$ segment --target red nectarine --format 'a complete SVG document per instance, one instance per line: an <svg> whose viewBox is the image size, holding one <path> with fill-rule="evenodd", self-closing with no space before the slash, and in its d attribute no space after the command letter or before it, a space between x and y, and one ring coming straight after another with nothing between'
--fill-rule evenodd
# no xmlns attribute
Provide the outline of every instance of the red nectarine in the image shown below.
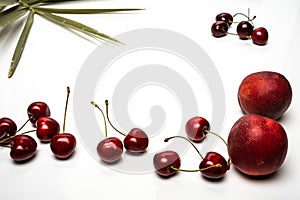
<svg viewBox="0 0 300 200"><path fill-rule="evenodd" d="M284 161L287 153L288 145L288 141L286 133L283 127L278 122L273 119L254 114L250 114L242 117L234 124L230 131L228 139L228 153L232 163L237 169L245 174L255 176L259 176L271 174L277 171Z"/></svg>
<svg viewBox="0 0 300 200"><path fill-rule="evenodd" d="M276 72L266 71L262 71L251 74L244 78L240 85L238 92L238 100L241 108L245 114L256 114L265 116L270 118L277 119L281 117L283 113L287 110L290 105L292 98L292 90L291 86L289 82L283 75Z"/></svg>

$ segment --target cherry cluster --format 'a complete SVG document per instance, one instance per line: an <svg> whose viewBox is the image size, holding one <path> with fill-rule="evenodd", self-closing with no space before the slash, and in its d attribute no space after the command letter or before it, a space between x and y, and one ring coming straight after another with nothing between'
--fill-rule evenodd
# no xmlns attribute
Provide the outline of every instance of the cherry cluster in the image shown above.
<svg viewBox="0 0 300 200"><path fill-rule="evenodd" d="M109 118L108 111L108 104L109 106L108 100L105 101L106 107L106 117L103 111L95 102L91 102L91 104L97 108L101 113L103 117L104 121L105 129L105 139L99 142L97 146L97 152L101 160L107 163L114 163L118 161L122 157L123 151L123 143L124 143L124 146L128 153L144 153L148 147L149 141L147 134L142 130L138 128L134 128L130 130L128 134L126 134L117 129L111 122ZM106 121L106 118L113 129L125 137L122 144L122 141L117 137L108 137Z"/></svg>
<svg viewBox="0 0 300 200"><path fill-rule="evenodd" d="M208 133L212 134L218 137L227 145L225 141L222 137L215 133L210 131L210 124L205 118L201 117L194 117L187 121L185 128L186 130L187 137L179 136L175 136L167 138L163 141L167 142L171 139L176 138L184 139L190 143L193 146L200 156L202 160L199 165L199 169L194 170L190 170L180 169L181 164L181 160L178 154L174 151L169 150L165 151L155 154L153 160L153 164L157 174L163 177L169 177L175 174L179 171L188 172L199 172L206 178L212 180L217 180L223 178L229 168L230 164L230 160L226 161L224 157L220 154L216 152L211 151L207 153L204 158L196 147L192 142L199 143L203 141Z"/></svg>
<svg viewBox="0 0 300 200"><path fill-rule="evenodd" d="M211 31L213 36L216 37L222 37L228 34L234 35L238 35L240 39L244 40L251 39L252 39L253 43L257 45L263 45L267 44L268 38L268 32L265 27L254 28L253 20L257 17L255 15L251 20L249 16L249 12L248 10L248 15L246 15L242 13L236 13L236 14L232 16L231 14L225 12L221 13L216 16L216 21L211 27ZM247 20L236 22L232 21L235 16L240 15L245 16ZM237 33L232 33L228 32L229 29L233 23L237 23L236 30Z"/></svg>
<svg viewBox="0 0 300 200"><path fill-rule="evenodd" d="M10 156L14 161L18 162L22 162L30 160L37 152L37 143L33 137L26 134L32 132L36 132L37 137L41 143L50 143L51 150L55 156L60 159L65 159L72 155L75 149L76 145L76 139L73 135L69 133L65 133L65 124L67 107L70 90L68 86L67 90L68 91L64 117L63 131L64 132L60 133L60 126L58 122L54 119L50 117L51 114L49 106L43 102L35 102L29 105L27 112L28 116L28 120L17 130L17 126L15 122L11 119L5 117L0 119L0 146L10 148ZM25 126L29 121L35 129L21 133L20 132Z"/></svg>

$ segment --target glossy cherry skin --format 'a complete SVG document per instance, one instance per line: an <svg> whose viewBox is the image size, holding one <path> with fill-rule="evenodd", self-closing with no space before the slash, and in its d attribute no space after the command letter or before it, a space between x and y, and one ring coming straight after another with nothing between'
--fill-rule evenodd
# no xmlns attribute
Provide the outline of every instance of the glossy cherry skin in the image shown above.
<svg viewBox="0 0 300 200"><path fill-rule="evenodd" d="M31 122L34 127L36 127L36 123L39 118L42 117L49 117L51 114L50 110L47 104L43 102L35 102L31 104L30 104L27 110L28 117L29 117Z"/></svg>
<svg viewBox="0 0 300 200"><path fill-rule="evenodd" d="M205 138L207 133L208 132L205 132L210 130L210 125L208 121L205 118L201 117L194 117L187 121L185 128L187 135L189 139L195 142L200 142Z"/></svg>
<svg viewBox="0 0 300 200"><path fill-rule="evenodd" d="M208 167L213 166L217 164L221 164L221 167L215 167L211 168L201 171L201 174L205 177L209 179L220 179L224 177L228 168L228 164L224 157L218 153L214 152L208 152L205 157L201 162L199 166L200 169L203 169Z"/></svg>
<svg viewBox="0 0 300 200"><path fill-rule="evenodd" d="M35 155L37 148L37 144L35 140L30 136L26 135L18 135L14 137L11 142L11 147L10 156L14 161L18 162L25 161L31 158Z"/></svg>
<svg viewBox="0 0 300 200"><path fill-rule="evenodd" d="M218 21L214 23L213 24L211 27L211 31L213 36L216 37L222 37L226 35L228 30L228 24L226 22L222 21Z"/></svg>
<svg viewBox="0 0 300 200"><path fill-rule="evenodd" d="M71 156L75 150L76 144L76 139L73 134L67 133L62 133L54 135L51 139L50 146L50 147L52 151L55 156L56 157L60 159L65 159Z"/></svg>
<svg viewBox="0 0 300 200"><path fill-rule="evenodd" d="M15 135L17 131L17 127L14 121L9 118L1 118L0 121L0 137L1 137L0 141L4 141L0 143L3 144L9 144L11 140L12 139L6 139L9 138Z"/></svg>
<svg viewBox="0 0 300 200"><path fill-rule="evenodd" d="M172 151L163 151L165 152L161 152L154 155L153 162L154 167L158 175L165 177L169 177L172 175L176 174L178 171L171 168L171 166L172 166L178 169L180 168L181 162L179 155L176 152Z"/></svg>
<svg viewBox="0 0 300 200"><path fill-rule="evenodd" d="M111 163L118 161L121 157L123 152L123 145L120 139L119 139L115 137L109 137L99 142L97 146L97 152L99 156L104 162Z"/></svg>
<svg viewBox="0 0 300 200"><path fill-rule="evenodd" d="M250 37L253 31L253 26L247 21L242 21L238 24L237 28L237 32L239 36L240 39L247 40L245 39L250 39Z"/></svg>
<svg viewBox="0 0 300 200"><path fill-rule="evenodd" d="M145 152L148 146L149 142L148 136L146 134L143 130L137 128L133 128L124 139L124 146L127 151L135 153L140 153Z"/></svg>
<svg viewBox="0 0 300 200"><path fill-rule="evenodd" d="M231 14L227 13L221 13L216 16L216 21L223 21L227 23L228 25L228 27L232 24L233 20L233 18Z"/></svg>
<svg viewBox="0 0 300 200"><path fill-rule="evenodd" d="M251 37L254 44L261 45L265 45L267 43L268 39L268 31L263 27L258 27L260 28L256 28L252 33Z"/></svg>
<svg viewBox="0 0 300 200"><path fill-rule="evenodd" d="M50 142L52 137L57 134L58 134L60 130L60 126L58 122L55 120L49 117L42 117L38 119L36 125L37 123L37 127L36 134L38 138L39 138L41 142Z"/></svg>

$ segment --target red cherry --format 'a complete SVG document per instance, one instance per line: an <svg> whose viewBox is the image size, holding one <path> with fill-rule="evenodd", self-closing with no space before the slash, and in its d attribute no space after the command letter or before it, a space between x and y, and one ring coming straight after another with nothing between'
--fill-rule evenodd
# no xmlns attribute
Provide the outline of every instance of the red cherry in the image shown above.
<svg viewBox="0 0 300 200"><path fill-rule="evenodd" d="M199 142L203 140L206 136L207 133L210 129L210 125L208 121L205 118L201 117L194 117L187 121L185 128L188 138L195 142Z"/></svg>
<svg viewBox="0 0 300 200"><path fill-rule="evenodd" d="M213 36L216 37L222 37L226 35L228 30L228 24L226 22L222 21L218 21L214 23L213 24L211 27L211 31Z"/></svg>
<svg viewBox="0 0 300 200"><path fill-rule="evenodd" d="M149 140L147 134L142 130L138 128L133 128L127 135L117 129L111 122L108 115L108 104L109 106L108 100L105 101L106 107L106 116L108 120L108 121L112 128L122 135L125 136L124 141L124 145L125 149L129 152L136 153L141 153L145 152L148 146Z"/></svg>
<svg viewBox="0 0 300 200"><path fill-rule="evenodd" d="M233 18L231 14L227 13L221 13L216 16L216 21L223 21L227 23L228 25L228 27L232 24L233 20Z"/></svg>
<svg viewBox="0 0 300 200"><path fill-rule="evenodd" d="M25 135L18 135L14 137L13 138L11 142L11 147L10 156L14 161L18 162L25 161L31 158L35 155L37 147L37 143L36 142L31 136Z"/></svg>
<svg viewBox="0 0 300 200"><path fill-rule="evenodd" d="M250 39L250 37L253 31L253 26L247 21L242 21L238 24L237 28L237 32L239 36L239 38L243 40Z"/></svg>
<svg viewBox="0 0 300 200"><path fill-rule="evenodd" d="M65 133L66 116L67 112L68 102L70 93L70 89L71 88L67 87L67 95L65 107L64 117L63 128L63 132L58 134L55 134L51 139L50 143L50 147L52 151L55 156L56 157L60 159L65 159L71 156L75 150L76 146L76 140L75 136L69 133Z"/></svg>
<svg viewBox="0 0 300 200"><path fill-rule="evenodd" d="M251 37L254 44L261 45L265 45L267 43L268 39L268 32L265 28L261 27L260 28L256 28L252 33Z"/></svg>
<svg viewBox="0 0 300 200"><path fill-rule="evenodd" d="M42 117L49 117L51 113L49 108L47 104L43 102L35 102L31 104L30 104L27 110L27 113L30 120L33 126L36 127L36 123L39 118Z"/></svg>
<svg viewBox="0 0 300 200"><path fill-rule="evenodd" d="M36 134L38 138L39 138L41 142L50 142L52 137L57 134L58 134L60 130L60 126L58 122L55 120L49 117L42 117L38 119L37 123L37 127Z"/></svg>
<svg viewBox="0 0 300 200"><path fill-rule="evenodd" d="M224 177L228 169L228 164L224 157L218 153L214 152L208 152L204 158L201 162L199 166L199 169L201 169L201 174L205 177L209 179L219 179Z"/></svg>
<svg viewBox="0 0 300 200"><path fill-rule="evenodd" d="M56 158L65 159L71 156L73 153L75 149L76 145L76 139L74 136L74 135L67 133L60 133L62 134L57 134L52 137L51 140L50 147L52 151Z"/></svg>
<svg viewBox="0 0 300 200"><path fill-rule="evenodd" d="M0 143L3 144L9 144L11 140L10 138L15 135L17 131L17 127L14 121L9 118L5 118L5 117L0 119Z"/></svg>
<svg viewBox="0 0 300 200"><path fill-rule="evenodd" d="M134 128L128 133L124 139L124 146L127 151L135 153L140 153L146 151L149 141L148 137L144 131L140 129L136 128Z"/></svg>
<svg viewBox="0 0 300 200"><path fill-rule="evenodd" d="M175 170L180 168L181 162L179 155L175 152L173 151L166 151L155 154L155 155L153 159L153 164L156 171L158 175L165 177L169 177L172 175L176 174L178 171L179 170Z"/></svg>
<svg viewBox="0 0 300 200"><path fill-rule="evenodd" d="M121 158L123 151L123 145L120 139L119 139L115 137L111 137L107 138L98 143L97 148L97 152L100 158L104 161L108 163L112 163L115 162Z"/></svg>

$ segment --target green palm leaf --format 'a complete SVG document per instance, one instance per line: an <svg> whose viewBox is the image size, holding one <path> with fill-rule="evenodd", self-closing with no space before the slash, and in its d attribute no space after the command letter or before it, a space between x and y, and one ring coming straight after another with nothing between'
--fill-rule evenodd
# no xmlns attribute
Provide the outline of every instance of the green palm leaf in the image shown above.
<svg viewBox="0 0 300 200"><path fill-rule="evenodd" d="M4 6L11 5L17 3L17 1L15 0L1 0L0 2L0 6Z"/></svg>
<svg viewBox="0 0 300 200"><path fill-rule="evenodd" d="M0 17L1 19L0 23L0 27L5 26L13 22L23 16L27 13L28 9L22 8L19 6L15 6L0 13Z"/></svg>
<svg viewBox="0 0 300 200"><path fill-rule="evenodd" d="M28 17L23 30L18 41L14 54L12 59L10 68L8 74L8 78L12 77L17 67L21 57L26 44L27 39L33 23L34 19L34 12L31 11Z"/></svg>
<svg viewBox="0 0 300 200"><path fill-rule="evenodd" d="M49 13L66 14L97 14L106 13L117 12L128 11L132 11L143 10L141 9L130 8L116 9L65 9L47 8L43 8L37 7L34 9L41 11Z"/></svg>
<svg viewBox="0 0 300 200"><path fill-rule="evenodd" d="M43 12L36 10L36 13L51 21L68 28L73 29L77 31L81 32L89 36L93 36L100 39L105 39L110 40L117 43L121 43L121 42L105 34L98 31L97 30L83 24L70 19L55 15L49 13Z"/></svg>

